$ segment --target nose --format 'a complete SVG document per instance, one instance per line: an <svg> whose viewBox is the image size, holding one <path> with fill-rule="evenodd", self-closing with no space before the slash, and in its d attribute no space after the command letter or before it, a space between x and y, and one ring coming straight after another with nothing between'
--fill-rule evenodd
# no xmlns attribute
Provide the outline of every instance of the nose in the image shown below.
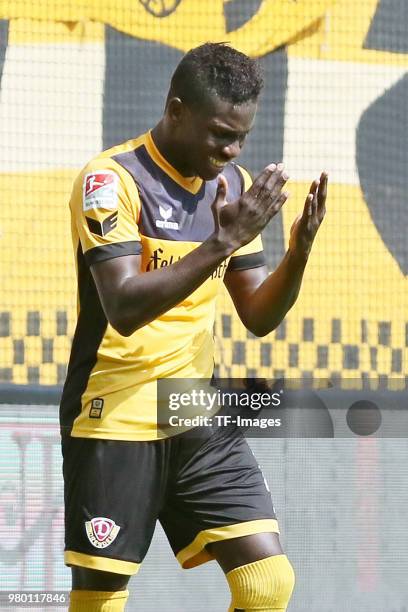
<svg viewBox="0 0 408 612"><path fill-rule="evenodd" d="M241 145L238 139L234 141L223 147L222 152L224 157L230 160L234 159L236 157L240 154L241 150Z"/></svg>

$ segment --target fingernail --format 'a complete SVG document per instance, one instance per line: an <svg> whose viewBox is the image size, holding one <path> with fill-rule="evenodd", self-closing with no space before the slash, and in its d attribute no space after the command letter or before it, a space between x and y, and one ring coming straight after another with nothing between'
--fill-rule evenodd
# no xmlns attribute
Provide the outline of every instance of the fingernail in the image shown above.
<svg viewBox="0 0 408 612"><path fill-rule="evenodd" d="M278 170L282 170L284 168L284 164L280 162L279 164L278 162L277 168Z"/></svg>
<svg viewBox="0 0 408 612"><path fill-rule="evenodd" d="M288 180L289 179L289 175L285 172L283 172L282 177L284 180Z"/></svg>
<svg viewBox="0 0 408 612"><path fill-rule="evenodd" d="M276 164L274 163L272 163L268 165L267 168L268 169L272 171L274 171L276 168Z"/></svg>

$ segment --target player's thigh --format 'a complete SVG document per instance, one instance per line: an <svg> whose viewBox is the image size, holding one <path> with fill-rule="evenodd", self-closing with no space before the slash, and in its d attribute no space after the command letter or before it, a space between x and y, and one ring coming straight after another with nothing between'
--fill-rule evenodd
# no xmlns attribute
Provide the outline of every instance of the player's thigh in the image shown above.
<svg viewBox="0 0 408 612"><path fill-rule="evenodd" d="M259 533L237 538L219 541L207 545L207 548L213 558L218 562L224 573L226 573L236 568L271 556L283 554L283 550L280 542L278 533Z"/></svg>
<svg viewBox="0 0 408 612"><path fill-rule="evenodd" d="M160 442L128 442L112 440L72 438L63 440L65 500L65 564L75 568L73 575L76 584L111 583L123 583L123 577L137 573L150 544L161 505L167 470L167 457L166 444ZM117 574L118 578L109 578L109 574Z"/></svg>
<svg viewBox="0 0 408 612"><path fill-rule="evenodd" d="M81 590L104 591L114 592L126 589L130 577L129 575L125 575L80 567L72 567L72 588L75 590Z"/></svg>
<svg viewBox="0 0 408 612"><path fill-rule="evenodd" d="M161 513L160 520L175 554L183 567L191 567L214 558L213 553L214 547L207 545L217 542L235 540L232 556L241 558L248 555L245 537L255 535L249 550L256 549L255 558L261 548L268 557L273 551L280 552L277 537L268 535L278 533L278 524L270 493L258 463L241 432L232 428L228 430L219 429L200 445L195 444L194 438L187 436L181 437L177 455L179 460L178 466L167 501L165 511ZM225 552L225 563L229 566L228 552ZM229 550L228 544L224 551Z"/></svg>

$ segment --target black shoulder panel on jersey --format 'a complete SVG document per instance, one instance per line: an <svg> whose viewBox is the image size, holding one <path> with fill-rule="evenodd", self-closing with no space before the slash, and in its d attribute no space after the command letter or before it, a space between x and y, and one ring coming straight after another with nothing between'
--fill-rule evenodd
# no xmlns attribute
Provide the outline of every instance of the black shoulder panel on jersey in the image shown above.
<svg viewBox="0 0 408 612"><path fill-rule="evenodd" d="M141 241L128 241L126 242L114 243L95 247L85 252L84 257L86 264L90 266L95 263L123 256L132 255L140 255L142 251Z"/></svg>
<svg viewBox="0 0 408 612"><path fill-rule="evenodd" d="M228 267L228 271L236 271L249 269L259 267L266 265L266 261L265 256L263 250L261 252L238 256L231 258Z"/></svg>

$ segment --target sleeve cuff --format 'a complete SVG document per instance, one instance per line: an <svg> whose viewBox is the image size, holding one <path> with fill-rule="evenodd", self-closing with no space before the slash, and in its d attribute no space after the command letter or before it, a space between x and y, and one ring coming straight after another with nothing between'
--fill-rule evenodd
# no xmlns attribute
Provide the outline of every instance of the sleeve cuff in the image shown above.
<svg viewBox="0 0 408 612"><path fill-rule="evenodd" d="M228 271L235 271L249 269L259 267L266 265L266 260L263 250L261 252L238 256L231 257L228 267Z"/></svg>
<svg viewBox="0 0 408 612"><path fill-rule="evenodd" d="M142 246L140 241L126 241L128 242L114 243L95 247L89 250L84 253L84 258L87 265L90 266L96 263L118 257L129 255L139 255L142 251Z"/></svg>

